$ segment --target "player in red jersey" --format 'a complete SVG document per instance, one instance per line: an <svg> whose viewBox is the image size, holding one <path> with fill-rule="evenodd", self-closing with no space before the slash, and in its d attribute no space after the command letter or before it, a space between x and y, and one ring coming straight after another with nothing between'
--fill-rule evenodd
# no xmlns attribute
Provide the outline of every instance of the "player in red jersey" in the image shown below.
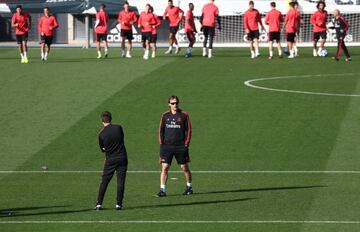
<svg viewBox="0 0 360 232"><path fill-rule="evenodd" d="M24 12L23 13L22 6L17 4L16 8L16 12L12 17L12 27L16 29L15 30L17 42L19 48L21 59L21 63L28 63L27 50L28 33L31 27L31 17L28 13Z"/></svg>
<svg viewBox="0 0 360 232"><path fill-rule="evenodd" d="M282 58L282 50L280 40L280 30L281 32L280 25L282 21L283 23L283 18L281 12L277 10L276 9L276 3L274 2L270 2L271 10L266 14L265 23L270 26L269 27L269 59L273 59L273 42L276 41L277 43L278 52L279 58Z"/></svg>
<svg viewBox="0 0 360 232"><path fill-rule="evenodd" d="M59 25L56 19L53 15L50 15L49 8L45 7L43 11L44 11L44 16L41 17L38 24L38 30L41 36L40 44L41 46L41 60L43 61L47 60L47 59L53 39L54 31L54 29L58 28Z"/></svg>
<svg viewBox="0 0 360 232"><path fill-rule="evenodd" d="M293 7L295 7L295 3L290 1L289 6L290 4L290 9L286 15L285 19L284 28L286 32L286 37L288 48L290 54L288 58L293 58L295 57L295 53L294 46L296 34L299 29L300 15L300 13Z"/></svg>
<svg viewBox="0 0 360 232"><path fill-rule="evenodd" d="M138 26L140 30L141 28L142 34L142 40L143 46L145 50L143 58L146 60L149 58L149 53L150 43L152 35L153 25L155 25L156 24L154 14L149 11L151 7L151 5L150 4L146 4L145 9L140 15L138 22Z"/></svg>
<svg viewBox="0 0 360 232"><path fill-rule="evenodd" d="M173 45L175 44L176 50L176 54L179 54L180 50L181 50L178 44L176 37L177 32L179 28L179 25L183 19L184 11L182 10L178 7L173 5L173 0L168 0L168 6L165 11L163 15L163 17L164 21L168 16L170 29L169 40L169 49L164 53L167 54L171 54L172 52Z"/></svg>
<svg viewBox="0 0 360 232"><path fill-rule="evenodd" d="M215 36L215 32L216 20L218 24L218 30L221 31L221 22L219 14L219 10L217 6L214 4L214 0L210 0L210 3L206 4L203 8L202 10L202 14L200 18L200 22L202 26L201 30L204 34L205 40L204 38L203 49L203 56L205 57L212 58L213 41ZM207 50L207 42L209 38L209 47Z"/></svg>
<svg viewBox="0 0 360 232"><path fill-rule="evenodd" d="M156 58L156 54L157 46L156 48L157 38L157 30L159 26L160 28L161 22L161 21L158 16L154 14L154 17L155 23L156 24L152 25L152 34L150 42L150 46L152 50L152 58ZM150 13L153 13L154 11L153 7L151 6L149 10Z"/></svg>
<svg viewBox="0 0 360 232"><path fill-rule="evenodd" d="M118 17L118 22L121 26L121 31L122 42L121 44L122 52L121 57L131 58L132 42L133 38L134 39L132 30L133 24L137 22L137 17L134 11L133 11L129 9L129 4L126 0L123 6L124 8L123 10L119 12ZM125 44L126 40L128 40L128 45L126 53L125 51Z"/></svg>
<svg viewBox="0 0 360 232"><path fill-rule="evenodd" d="M324 49L324 45L326 41L327 35L327 26L326 28L327 23L327 19L328 15L326 10L325 9L326 5L324 1L319 1L317 4L317 11L312 14L310 21L313 26L313 56L317 56L320 55L322 50ZM320 41L319 47L317 52L317 42Z"/></svg>
<svg viewBox="0 0 360 232"><path fill-rule="evenodd" d="M295 35L295 42L293 43L294 55L297 56L298 56L298 51L297 44L299 40L299 36L301 25L302 24L304 23L302 18L301 17L301 13L300 9L299 4L296 0L294 3L294 9L298 12L299 16L298 21L298 29Z"/></svg>
<svg viewBox="0 0 360 232"><path fill-rule="evenodd" d="M108 20L108 16L105 9L107 7L103 4L101 4L100 7L99 11L96 15L95 29L97 45L97 50L98 54L97 58L99 59L102 57L101 50L101 46L100 44L102 40L104 44L104 51L105 49L104 57L107 58L108 56L108 49L107 34Z"/></svg>
<svg viewBox="0 0 360 232"><path fill-rule="evenodd" d="M189 3L189 9L186 15L185 20L185 31L187 35L187 37L189 41L189 45L187 51L187 55L186 53L185 57L188 58L192 57L192 50L193 46L196 41L195 35L197 32L195 25L193 12L194 8L194 4L193 3Z"/></svg>
<svg viewBox="0 0 360 232"><path fill-rule="evenodd" d="M259 24L261 25L261 29L264 30L264 27L262 23L260 14L258 10L254 8L254 3L253 1L249 1L249 8L244 14L244 26L247 37L250 42L250 44L251 58L255 58L259 56L260 55L259 50L259 34L260 36L259 29Z"/></svg>

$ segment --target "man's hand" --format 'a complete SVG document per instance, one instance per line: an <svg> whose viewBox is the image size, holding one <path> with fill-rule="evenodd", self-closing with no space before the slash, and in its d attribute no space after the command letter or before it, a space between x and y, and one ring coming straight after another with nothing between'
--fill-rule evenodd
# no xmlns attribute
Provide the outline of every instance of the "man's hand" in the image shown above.
<svg viewBox="0 0 360 232"><path fill-rule="evenodd" d="M41 36L44 36L44 34L45 33L41 32Z"/></svg>
<svg viewBox="0 0 360 232"><path fill-rule="evenodd" d="M250 32L250 30L246 29L245 32L247 34L251 33Z"/></svg>

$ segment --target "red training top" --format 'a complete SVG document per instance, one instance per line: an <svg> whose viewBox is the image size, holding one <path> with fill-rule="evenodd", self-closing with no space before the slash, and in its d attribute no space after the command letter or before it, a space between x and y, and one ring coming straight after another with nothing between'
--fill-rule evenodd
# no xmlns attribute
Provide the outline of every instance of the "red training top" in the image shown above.
<svg viewBox="0 0 360 232"><path fill-rule="evenodd" d="M142 12L138 20L138 25L140 25L142 29L142 32L152 32L153 28L153 25L155 25L155 18L153 13L148 13Z"/></svg>
<svg viewBox="0 0 360 232"><path fill-rule="evenodd" d="M266 14L265 23L267 25L269 25L269 32L280 32L280 25L282 21L283 23L283 18L281 12L275 9L272 9L271 11Z"/></svg>
<svg viewBox="0 0 360 232"><path fill-rule="evenodd" d="M192 11L190 10L189 10L186 15L185 22L185 32L187 33L191 33L195 31L196 31L194 20L194 16Z"/></svg>
<svg viewBox="0 0 360 232"><path fill-rule="evenodd" d="M21 13L23 14L14 13L12 17L12 22L13 24L17 24L19 25L15 28L16 34L17 35L22 35L28 32L29 31L29 27L28 20L30 17L31 16L27 13Z"/></svg>
<svg viewBox="0 0 360 232"><path fill-rule="evenodd" d="M135 12L129 10L127 13L125 10L123 10L119 12L118 17L118 21L121 25L121 29L124 30L132 30L132 24L137 22L137 17L135 13Z"/></svg>
<svg viewBox="0 0 360 232"><path fill-rule="evenodd" d="M170 27L177 27L181 21L183 17L184 13L185 12L178 7L174 6L170 8L170 6L168 6L165 11L163 16L165 17L168 16L170 23Z"/></svg>
<svg viewBox="0 0 360 232"><path fill-rule="evenodd" d="M327 30L326 26L327 22L327 11L323 10L324 11L320 11L318 10L311 16L310 21L313 26L313 32L322 32Z"/></svg>
<svg viewBox="0 0 360 232"><path fill-rule="evenodd" d="M205 5L202 10L203 17L202 26L213 27L215 27L216 23L215 21L217 16L219 15L219 10L217 6L212 3L209 3Z"/></svg>
<svg viewBox="0 0 360 232"><path fill-rule="evenodd" d="M53 36L53 30L57 28L58 28L59 25L55 17L51 15L48 17L44 15L44 16L41 17L38 24L38 30L41 35L42 33L46 36Z"/></svg>
<svg viewBox="0 0 360 232"><path fill-rule="evenodd" d="M296 33L298 31L299 27L300 18L300 14L297 10L293 9L290 9L286 15L285 19L286 27L286 33Z"/></svg>
<svg viewBox="0 0 360 232"><path fill-rule="evenodd" d="M152 33L153 35L157 35L157 30L160 25L161 25L161 21L158 16L154 14L155 24L151 27L153 27L152 29Z"/></svg>
<svg viewBox="0 0 360 232"><path fill-rule="evenodd" d="M96 20L99 20L99 23L95 29L95 32L98 34L105 34L107 33L108 21L108 16L106 12L102 11L101 11L96 14Z"/></svg>
<svg viewBox="0 0 360 232"><path fill-rule="evenodd" d="M244 14L244 26L246 30L250 30L252 31L257 30L259 29L258 24L260 23L261 27L262 25L260 14L258 10L254 9L252 10L247 10Z"/></svg>

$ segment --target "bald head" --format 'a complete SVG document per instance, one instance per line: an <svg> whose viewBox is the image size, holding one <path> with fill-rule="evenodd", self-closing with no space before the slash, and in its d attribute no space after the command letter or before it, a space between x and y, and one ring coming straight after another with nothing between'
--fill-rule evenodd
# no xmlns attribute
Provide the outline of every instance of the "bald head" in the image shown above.
<svg viewBox="0 0 360 232"><path fill-rule="evenodd" d="M335 9L333 12L333 16L336 17L340 16L340 10L339 9Z"/></svg>

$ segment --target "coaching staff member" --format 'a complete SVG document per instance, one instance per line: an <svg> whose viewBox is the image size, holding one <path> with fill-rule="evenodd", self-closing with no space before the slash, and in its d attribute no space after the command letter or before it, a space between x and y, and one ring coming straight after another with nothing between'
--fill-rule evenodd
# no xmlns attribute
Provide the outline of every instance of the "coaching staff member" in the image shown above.
<svg viewBox="0 0 360 232"><path fill-rule="evenodd" d="M160 122L159 130L160 156L160 162L162 165L162 169L160 179L160 190L157 197L166 197L166 184L168 177L168 172L174 155L178 163L181 167L185 175L186 182L186 187L184 195L191 195L193 191L191 182L192 178L188 163L190 162L188 147L190 143L191 135L191 125L189 115L184 111L179 108L179 98L176 96L172 96L168 99L169 111L163 113Z"/></svg>
<svg viewBox="0 0 360 232"><path fill-rule="evenodd" d="M103 126L99 134L99 144L101 151L106 154L106 158L104 164L102 179L99 189L98 198L95 210L101 210L105 193L108 185L116 170L117 178L117 203L115 208L120 211L123 207L123 200L126 174L128 162L126 149L124 143L124 135L122 127L111 123L112 119L111 113L107 111L101 112L101 118Z"/></svg>

